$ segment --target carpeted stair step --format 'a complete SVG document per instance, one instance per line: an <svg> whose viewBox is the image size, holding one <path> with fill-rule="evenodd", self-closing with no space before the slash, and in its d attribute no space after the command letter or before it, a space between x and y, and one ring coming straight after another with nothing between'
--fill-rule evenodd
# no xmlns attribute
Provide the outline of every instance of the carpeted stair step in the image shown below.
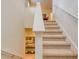
<svg viewBox="0 0 79 59"><path fill-rule="evenodd" d="M62 31L59 29L46 29L44 33L45 34L50 34L48 35L52 34L50 35L57 34L62 34Z"/></svg>
<svg viewBox="0 0 79 59"><path fill-rule="evenodd" d="M46 21L48 22L44 22L44 24L57 24L57 22L55 21Z"/></svg>
<svg viewBox="0 0 79 59"><path fill-rule="evenodd" d="M55 25L53 26L45 26L45 29L60 29L60 27Z"/></svg>
<svg viewBox="0 0 79 59"><path fill-rule="evenodd" d="M43 41L43 45L44 49L69 49L71 46L70 42L64 41Z"/></svg>
<svg viewBox="0 0 79 59"><path fill-rule="evenodd" d="M63 35L49 35L45 34L44 36L43 34L43 38L52 39L63 39L67 38Z"/></svg>
<svg viewBox="0 0 79 59"><path fill-rule="evenodd" d="M43 55L44 59L77 59L77 55L73 49L44 49L43 54L44 52L44 57Z"/></svg>

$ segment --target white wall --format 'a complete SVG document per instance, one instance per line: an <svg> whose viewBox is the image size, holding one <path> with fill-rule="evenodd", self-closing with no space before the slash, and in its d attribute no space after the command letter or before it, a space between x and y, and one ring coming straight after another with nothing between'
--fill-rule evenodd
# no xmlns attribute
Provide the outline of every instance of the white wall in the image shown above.
<svg viewBox="0 0 79 59"><path fill-rule="evenodd" d="M1 55L1 59L12 59L10 57L3 55Z"/></svg>
<svg viewBox="0 0 79 59"><path fill-rule="evenodd" d="M23 55L24 45L23 47L24 43L24 37L23 39L24 33L23 34L24 30L24 22L25 16L24 18L25 14L24 15L25 11L25 7L26 9L24 2L24 0L2 0L1 5L2 3L2 9L1 7L2 12L1 10L2 14L1 12L2 16L2 20L1 18L2 22L1 20L2 25L1 23L2 29L1 27L2 32L1 30L2 34L1 32L2 36L1 41L1 47L3 48L0 48L4 51L6 51L19 56Z"/></svg>
<svg viewBox="0 0 79 59"><path fill-rule="evenodd" d="M25 8L25 12L24 15L25 13L24 19L25 17L24 22L24 28L32 28L33 27L34 19L34 8L30 7L26 7L28 8Z"/></svg>
<svg viewBox="0 0 79 59"><path fill-rule="evenodd" d="M71 41L72 40L74 45L75 45L76 48L78 44L77 40L78 42L78 30L76 29L78 29L77 25L78 27L78 23L77 20L78 22L77 15L77 11L78 13L77 6L77 0L53 0L53 12L55 17L57 21L60 25L63 30L64 28L64 32L66 32L66 34L70 37L69 40L71 37Z"/></svg>
<svg viewBox="0 0 79 59"><path fill-rule="evenodd" d="M78 14L78 0L60 0L56 1L58 0L53 0L54 5L56 5L61 8L65 10L65 11L69 13L75 17L79 16L78 15L77 12Z"/></svg>

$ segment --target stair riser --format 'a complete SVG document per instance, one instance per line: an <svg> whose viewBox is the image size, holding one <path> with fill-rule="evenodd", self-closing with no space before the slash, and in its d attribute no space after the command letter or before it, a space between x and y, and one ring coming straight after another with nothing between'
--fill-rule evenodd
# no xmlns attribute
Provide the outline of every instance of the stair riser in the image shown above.
<svg viewBox="0 0 79 59"><path fill-rule="evenodd" d="M62 35L62 32L45 32L42 34L54 35Z"/></svg>
<svg viewBox="0 0 79 59"><path fill-rule="evenodd" d="M55 56L49 57L47 56L42 59L77 59L77 57L75 56Z"/></svg>
<svg viewBox="0 0 79 59"><path fill-rule="evenodd" d="M45 24L45 26L57 26L59 25L54 25L57 23L53 23L53 24Z"/></svg>
<svg viewBox="0 0 79 59"><path fill-rule="evenodd" d="M45 29L61 29L58 27L45 27Z"/></svg>
<svg viewBox="0 0 79 59"><path fill-rule="evenodd" d="M51 23L43 23L46 24L52 24L50 25L56 24L57 26L57 23L55 22Z"/></svg>
<svg viewBox="0 0 79 59"><path fill-rule="evenodd" d="M57 23L55 22L51 23L44 23L46 26L46 24L51 25L55 25L53 24L57 25Z"/></svg>
<svg viewBox="0 0 79 59"><path fill-rule="evenodd" d="M45 25L45 27L60 27L57 25Z"/></svg>
<svg viewBox="0 0 79 59"><path fill-rule="evenodd" d="M47 38L43 38L44 41L65 41L65 39L55 39L49 38L51 39Z"/></svg>
<svg viewBox="0 0 79 59"><path fill-rule="evenodd" d="M55 20L53 21L45 21L45 23L50 22L57 22Z"/></svg>
<svg viewBox="0 0 79 59"><path fill-rule="evenodd" d="M43 24L47 26L48 25L57 25L57 23L47 23Z"/></svg>
<svg viewBox="0 0 79 59"><path fill-rule="evenodd" d="M69 49L70 47L70 45L44 45L44 49Z"/></svg>
<svg viewBox="0 0 79 59"><path fill-rule="evenodd" d="M58 23L56 21L50 22L51 21L47 22L43 22L46 23L50 23L48 24L52 23L50 24L54 23Z"/></svg>
<svg viewBox="0 0 79 59"><path fill-rule="evenodd" d="M45 39L53 39L51 40L56 39L66 39L66 37L42 37Z"/></svg>

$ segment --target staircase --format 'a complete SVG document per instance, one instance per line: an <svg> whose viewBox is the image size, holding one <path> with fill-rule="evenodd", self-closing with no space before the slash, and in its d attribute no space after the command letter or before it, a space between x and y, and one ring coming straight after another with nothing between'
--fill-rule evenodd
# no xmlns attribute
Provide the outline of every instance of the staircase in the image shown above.
<svg viewBox="0 0 79 59"><path fill-rule="evenodd" d="M5 51L1 50L1 59L22 59L22 57L16 55Z"/></svg>
<svg viewBox="0 0 79 59"><path fill-rule="evenodd" d="M66 36L64 36L63 32L61 30L56 21L44 21L45 27L45 31L42 36L43 38L43 59L77 59L77 53L75 49L73 47L70 41L67 40Z"/></svg>

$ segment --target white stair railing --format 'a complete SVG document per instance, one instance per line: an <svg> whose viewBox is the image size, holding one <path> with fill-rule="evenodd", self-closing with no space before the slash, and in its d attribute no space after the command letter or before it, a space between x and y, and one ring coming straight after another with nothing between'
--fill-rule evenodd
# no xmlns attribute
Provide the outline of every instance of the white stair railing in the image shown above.
<svg viewBox="0 0 79 59"><path fill-rule="evenodd" d="M1 50L1 59L5 58L8 59L22 59L22 57L16 55L5 51Z"/></svg>
<svg viewBox="0 0 79 59"><path fill-rule="evenodd" d="M44 32L45 31L43 19L41 8L41 7L40 3L35 3L37 4L35 8L35 13L33 26L33 30L35 33L35 59L43 59L43 52L42 51L43 47L42 40L42 35L41 37L42 32Z"/></svg>

